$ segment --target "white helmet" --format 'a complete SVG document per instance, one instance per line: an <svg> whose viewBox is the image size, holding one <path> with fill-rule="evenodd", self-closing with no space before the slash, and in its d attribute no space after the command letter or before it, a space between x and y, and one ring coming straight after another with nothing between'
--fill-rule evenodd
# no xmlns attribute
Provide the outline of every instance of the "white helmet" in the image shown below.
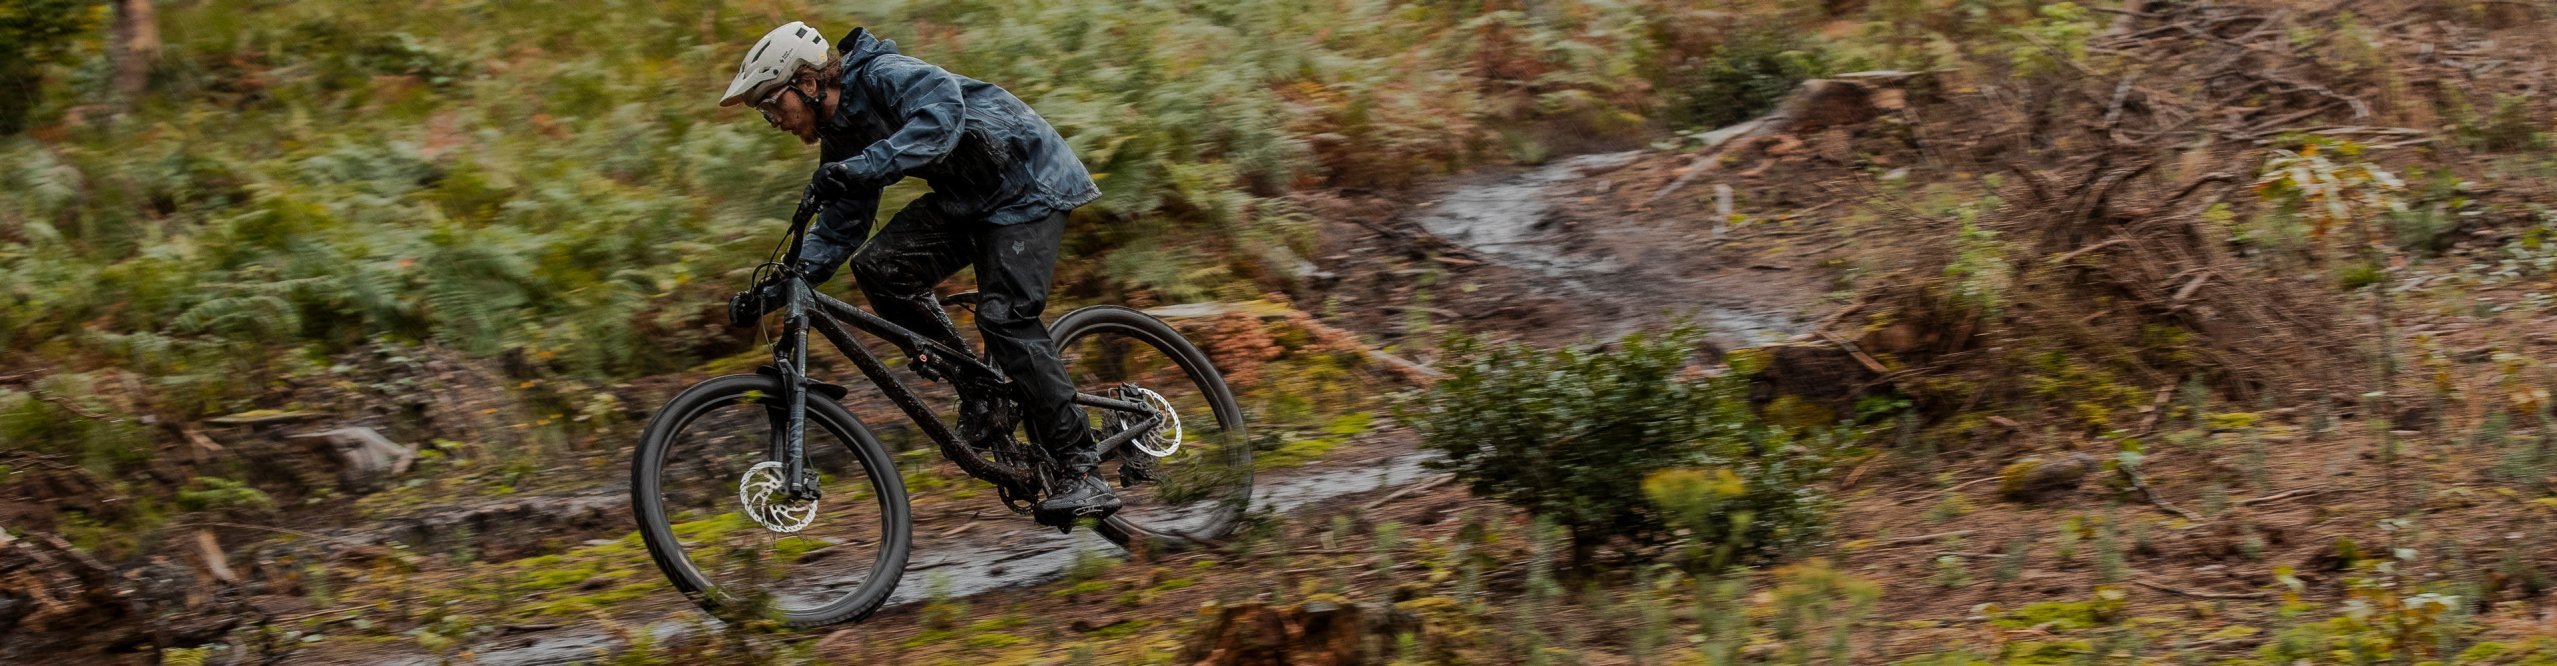
<svg viewBox="0 0 2557 666"><path fill-rule="evenodd" d="M799 21L794 21L774 29L757 42L741 64L740 69L719 102L722 107L759 100L779 86L787 84L804 67L820 67L829 59L828 44L818 31Z"/></svg>

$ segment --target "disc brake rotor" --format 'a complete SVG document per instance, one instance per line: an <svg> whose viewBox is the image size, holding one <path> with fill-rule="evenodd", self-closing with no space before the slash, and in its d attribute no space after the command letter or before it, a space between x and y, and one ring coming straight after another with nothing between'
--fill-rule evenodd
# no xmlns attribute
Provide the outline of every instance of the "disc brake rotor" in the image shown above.
<svg viewBox="0 0 2557 666"><path fill-rule="evenodd" d="M1154 409L1164 420L1148 433L1129 442L1133 446L1151 456L1158 458L1168 457L1178 450L1183 441L1180 420L1171 403L1158 393L1141 387L1129 387L1128 391L1132 397Z"/></svg>
<svg viewBox="0 0 2557 666"><path fill-rule="evenodd" d="M789 501L782 464L776 461L766 461L751 467L739 480L739 501L746 515L770 531L780 533L795 533L810 525L816 515L816 500Z"/></svg>

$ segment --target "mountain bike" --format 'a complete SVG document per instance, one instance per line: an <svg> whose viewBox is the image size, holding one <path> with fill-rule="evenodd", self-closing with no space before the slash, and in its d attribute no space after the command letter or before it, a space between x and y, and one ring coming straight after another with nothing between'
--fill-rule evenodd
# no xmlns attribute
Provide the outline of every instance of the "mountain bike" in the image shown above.
<svg viewBox="0 0 2557 666"><path fill-rule="evenodd" d="M1061 530L1072 529L1067 520L1037 517L1031 508L1057 484L1055 462L1024 438L1015 386L980 353L931 339L812 289L795 267L818 199L804 195L776 254L787 254L756 269L755 285L779 284L782 302L761 304L743 325L760 325L765 311L781 315L769 362L752 373L711 378L676 393L651 417L633 457L631 490L635 517L650 555L676 589L719 617L735 622L763 619L800 627L859 621L884 604L905 573L915 528L909 490L963 499L982 492L926 474L904 474L880 438L843 403L851 390L810 376L808 332L822 336L914 426L948 462L991 486L1000 505ZM1166 323L1133 309L1104 305L1073 309L1050 326L1065 367L1079 390L1073 400L1093 416L1107 472L1114 463L1123 508L1090 526L1110 541L1134 551L1169 551L1208 545L1231 533L1243 519L1251 494L1251 453L1240 408L1208 357ZM895 345L922 378L948 382L965 405L952 427L845 327ZM973 292L942 297L943 306L974 310ZM748 304L732 298L732 313L745 313Z"/></svg>

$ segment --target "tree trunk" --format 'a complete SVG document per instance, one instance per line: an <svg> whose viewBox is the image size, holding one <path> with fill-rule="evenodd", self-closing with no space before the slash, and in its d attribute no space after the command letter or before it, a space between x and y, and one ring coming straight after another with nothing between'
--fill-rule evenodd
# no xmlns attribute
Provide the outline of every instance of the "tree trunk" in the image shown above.
<svg viewBox="0 0 2557 666"><path fill-rule="evenodd" d="M114 0L114 42L111 52L114 68L112 83L117 102L128 110L136 104L147 87L151 70L160 57L162 44L156 18L155 6L151 0Z"/></svg>

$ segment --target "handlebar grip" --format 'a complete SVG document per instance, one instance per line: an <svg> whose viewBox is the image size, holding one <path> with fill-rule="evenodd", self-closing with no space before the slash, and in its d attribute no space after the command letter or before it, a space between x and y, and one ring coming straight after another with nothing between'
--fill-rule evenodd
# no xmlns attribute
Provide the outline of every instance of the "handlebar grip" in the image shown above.
<svg viewBox="0 0 2557 666"><path fill-rule="evenodd" d="M766 307L756 289L732 295L729 301L728 313L730 326L736 328L752 328L759 323Z"/></svg>

